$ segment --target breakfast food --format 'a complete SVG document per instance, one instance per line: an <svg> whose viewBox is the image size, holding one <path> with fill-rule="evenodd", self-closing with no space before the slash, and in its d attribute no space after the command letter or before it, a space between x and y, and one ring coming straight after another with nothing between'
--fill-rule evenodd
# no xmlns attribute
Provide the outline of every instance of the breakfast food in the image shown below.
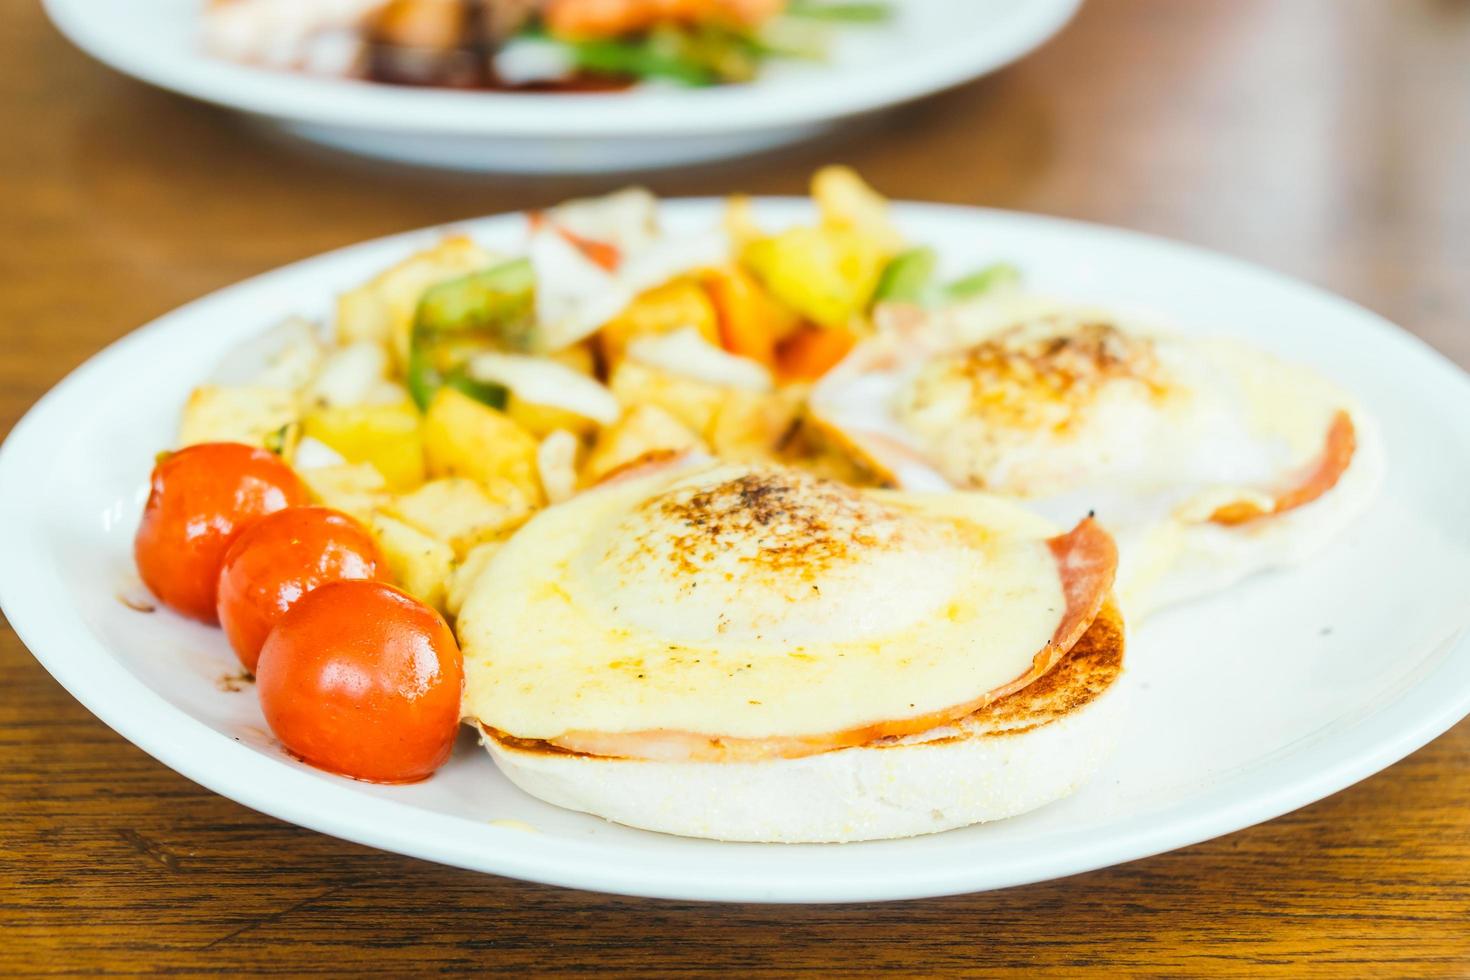
<svg viewBox="0 0 1470 980"><path fill-rule="evenodd" d="M373 535L356 519L326 507L310 506L306 487L280 457L281 433L276 433L277 453L237 442L203 442L162 455L153 472L150 492L135 540L135 561L145 584L169 607L192 618L217 622L245 668L256 673L261 707L268 725L287 750L313 765L361 780L404 783L427 777L449 757L459 724L463 664L453 633L440 615L417 599L382 582L388 568Z"/></svg>
<svg viewBox="0 0 1470 980"><path fill-rule="evenodd" d="M315 765L366 780L425 778L448 757L460 719L472 723L506 777L540 799L637 827L727 840L852 841L927 833L1022 813L1072 792L1104 762L1124 716L1123 621L1308 555L1344 528L1370 501L1383 466L1372 418L1328 380L1231 341L1168 333L1120 315L1024 294L1019 269L994 261L960 276L895 223L886 201L848 170L831 166L812 179L813 218L766 228L747 200L731 197L718 224L664 226L654 196L636 189L531 212L493 247L453 232L340 294L330 324L291 319L235 348L184 403L176 450L159 464L136 550L143 579L169 606L203 619L218 614L244 665L257 670L264 716L286 749Z"/></svg>
<svg viewBox="0 0 1470 980"><path fill-rule="evenodd" d="M501 769L518 787L547 802L631 826L696 837L766 842L826 842L908 837L1007 818L1034 810L1076 791L1104 765L1126 723L1127 691L1121 684L1123 626L1115 606L1107 605L1065 659L1036 682L961 719L925 733L791 759L718 763L626 759L550 751L545 745L486 735L485 745Z"/></svg>
<svg viewBox="0 0 1470 980"><path fill-rule="evenodd" d="M1061 522L1092 512L1118 536L1123 555L1118 592L1131 619L1169 603L1218 590L1261 568L1299 561L1331 539L1369 504L1383 467L1372 422L1348 395L1315 374L1232 341L1171 335L1122 320L1114 314L1003 292L934 312L908 306L887 310L887 323L816 387L809 399L814 420L884 483L927 490L982 489L1011 496Z"/></svg>
<svg viewBox="0 0 1470 980"><path fill-rule="evenodd" d="M203 442L166 455L155 464L150 481L150 491L134 543L134 560L145 586L169 608L204 622L216 622L217 586L220 568L231 542L252 519L308 500L307 489L278 455L239 443Z"/></svg>
<svg viewBox="0 0 1470 980"><path fill-rule="evenodd" d="M308 593L329 581L384 578L387 568L369 532L347 515L322 507L290 507L259 518L238 535L226 553L218 578L217 616L227 638L246 669L254 671L265 637L288 609Z"/></svg>
<svg viewBox="0 0 1470 980"><path fill-rule="evenodd" d="M273 627L260 653L256 677L262 711L272 731L289 751L315 766L358 779L388 783L421 781L449 759L458 730L462 679L460 655L450 628L438 614L402 591L376 581L344 580L320 585L292 606Z"/></svg>
<svg viewBox="0 0 1470 980"><path fill-rule="evenodd" d="M980 495L931 496L859 490L789 469L679 460L630 472L536 517L496 553L460 612L468 715L481 726L493 756L514 782L555 802L651 829L730 840L856 840L928 832L1018 813L1073 789L1100 761L1112 739L1111 687L1122 659L1122 627L1109 602L1116 555L1111 539L1089 520L1064 534L1013 505ZM993 766L1032 753L1056 756L1026 775ZM807 780L800 809L788 793Z"/></svg>
<svg viewBox="0 0 1470 980"><path fill-rule="evenodd" d="M204 13L204 40L208 50L233 60L399 84L526 91L611 91L646 80L694 87L751 80L770 57L821 59L827 54L833 22L874 22L886 19L887 4L789 0L211 0Z"/></svg>

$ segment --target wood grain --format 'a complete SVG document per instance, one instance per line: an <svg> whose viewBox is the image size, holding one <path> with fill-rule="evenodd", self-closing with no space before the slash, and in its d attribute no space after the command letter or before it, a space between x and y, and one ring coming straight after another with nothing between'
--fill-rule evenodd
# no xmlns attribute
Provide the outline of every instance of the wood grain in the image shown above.
<svg viewBox="0 0 1470 980"><path fill-rule="evenodd" d="M43 672L7 627L0 645L0 973L565 973L627 971L647 976L810 972L817 975L1120 972L1133 975L1464 976L1470 973L1470 722L1365 783L1276 821L1199 846L1063 881L952 899L838 907L718 906L608 898L445 869L301 831L218 798L163 768L95 721ZM1234 253L1318 283L1388 315L1466 366L1470 353L1470 5L1460 0L1242 2L1238 0L1093 0L1064 35L1022 65L810 146L740 162L645 177L659 193L799 192L811 167L829 160L851 162L891 195L1038 211L1130 226ZM0 193L0 430L91 352L152 317L214 288L300 257L383 233L605 189L607 181L482 178L382 166L279 142L225 114L144 88L96 66L61 42L32 3L0 10Z"/></svg>

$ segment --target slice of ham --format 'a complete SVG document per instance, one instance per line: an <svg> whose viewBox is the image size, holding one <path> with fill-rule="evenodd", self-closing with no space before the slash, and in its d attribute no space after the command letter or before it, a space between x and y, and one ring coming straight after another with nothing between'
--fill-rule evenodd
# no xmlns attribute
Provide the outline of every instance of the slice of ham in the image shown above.
<svg viewBox="0 0 1470 980"><path fill-rule="evenodd" d="M812 735L757 738L726 738L714 734L659 730L620 733L570 731L545 744L562 750L594 756L669 761L731 762L800 757L927 731L964 717L1002 697L1019 691L1051 670L1089 628L1110 594L1117 566L1117 549L1112 537L1090 516L1070 531L1047 541L1057 565L1067 604L1050 640L1033 658L1031 666L1012 681L941 710L901 719L878 721L841 731Z"/></svg>
<svg viewBox="0 0 1470 980"><path fill-rule="evenodd" d="M1252 501L1241 501L1220 506L1210 516L1210 522L1230 526L1240 525L1260 518L1281 514L1314 501L1333 488L1352 462L1356 449L1356 432L1350 413L1340 409L1335 415L1327 433L1323 453L1301 482L1277 494L1271 507L1267 509Z"/></svg>

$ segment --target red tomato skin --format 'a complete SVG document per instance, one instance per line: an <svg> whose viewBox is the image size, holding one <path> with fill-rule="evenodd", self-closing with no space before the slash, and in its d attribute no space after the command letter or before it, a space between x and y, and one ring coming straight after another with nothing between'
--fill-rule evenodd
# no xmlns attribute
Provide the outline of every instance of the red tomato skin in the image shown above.
<svg viewBox="0 0 1470 980"><path fill-rule="evenodd" d="M287 750L316 767L362 780L385 783L414 782L428 777L449 758L460 726L463 662L452 632L439 613L400 590L381 583L358 580L327 583L301 598L282 616L265 640L256 668L257 688L266 722Z"/></svg>
<svg viewBox="0 0 1470 980"><path fill-rule="evenodd" d="M239 443L209 443L192 446L169 455L153 468L148 499L134 542L135 562L142 581L164 605L184 615L209 623L216 623L216 593L221 563L234 537L257 517L292 506L310 503L309 491L288 465L273 453Z"/></svg>
<svg viewBox="0 0 1470 980"><path fill-rule="evenodd" d="M245 668L253 672L266 636L277 621L301 597L331 580L387 580L386 564L370 534L355 519L327 507L289 507L257 519L237 535L224 556L218 583L217 616L226 636Z"/></svg>

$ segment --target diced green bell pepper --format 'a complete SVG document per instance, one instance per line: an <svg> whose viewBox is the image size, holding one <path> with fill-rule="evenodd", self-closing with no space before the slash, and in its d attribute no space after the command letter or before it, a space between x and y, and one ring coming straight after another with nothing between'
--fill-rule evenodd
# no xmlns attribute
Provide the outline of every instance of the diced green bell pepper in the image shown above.
<svg viewBox="0 0 1470 980"><path fill-rule="evenodd" d="M787 16L854 23L873 23L887 20L892 14L891 4L883 2L864 2L860 0L835 0L831 2L824 0L791 0L786 10Z"/></svg>
<svg viewBox="0 0 1470 980"><path fill-rule="evenodd" d="M873 302L899 302L922 303L926 294L930 289L937 263L936 253L930 247L918 247L903 252L891 259L885 268L874 293Z"/></svg>
<svg viewBox="0 0 1470 980"><path fill-rule="evenodd" d="M528 259L518 259L433 286L422 295L415 314L406 379L410 393L422 411L440 387L448 385L490 406L503 409L507 394L502 386L475 381L465 374L465 364L475 354L490 350L528 352L536 347L535 294L534 271Z"/></svg>
<svg viewBox="0 0 1470 980"><path fill-rule="evenodd" d="M671 46L651 36L630 40L608 39L566 41L577 67L585 71L642 78L658 78L693 86L709 85L716 79L705 66L691 59Z"/></svg>
<svg viewBox="0 0 1470 980"><path fill-rule="evenodd" d="M941 288L943 302L955 302L974 298L1001 286L1013 284L1019 281L1020 273L1016 267L1007 263L995 263L951 282Z"/></svg>

